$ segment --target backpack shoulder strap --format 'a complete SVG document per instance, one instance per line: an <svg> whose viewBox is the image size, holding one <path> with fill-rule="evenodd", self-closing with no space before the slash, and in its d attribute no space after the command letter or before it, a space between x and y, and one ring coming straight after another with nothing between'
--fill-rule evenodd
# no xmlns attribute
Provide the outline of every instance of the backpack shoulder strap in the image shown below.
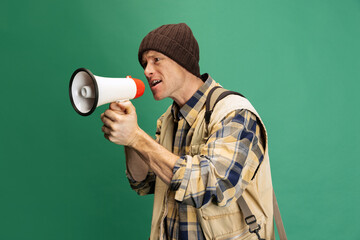
<svg viewBox="0 0 360 240"><path fill-rule="evenodd" d="M205 121L207 125L209 124L211 115L216 104L221 100L227 96L232 94L234 95L238 95L244 97L243 95L239 93L234 91L230 91L223 88L219 86L214 86L209 92L207 96L206 103Z"/></svg>
<svg viewBox="0 0 360 240"><path fill-rule="evenodd" d="M273 207L275 223L277 228L280 240L287 240L287 236L285 230L281 216L278 204L275 194L274 189L273 191Z"/></svg>

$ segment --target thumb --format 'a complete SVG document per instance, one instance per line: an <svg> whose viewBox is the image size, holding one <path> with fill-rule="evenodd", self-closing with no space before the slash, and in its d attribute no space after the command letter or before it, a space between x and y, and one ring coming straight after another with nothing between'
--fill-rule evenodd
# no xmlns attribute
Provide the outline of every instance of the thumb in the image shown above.
<svg viewBox="0 0 360 240"><path fill-rule="evenodd" d="M119 108L124 112L127 114L130 114L134 112L135 110L135 108L131 102L132 101L125 101L121 102L118 102L116 103Z"/></svg>
<svg viewBox="0 0 360 240"><path fill-rule="evenodd" d="M123 109L119 106L117 102L112 102L111 104L110 102L109 109L116 111L124 112L123 111Z"/></svg>

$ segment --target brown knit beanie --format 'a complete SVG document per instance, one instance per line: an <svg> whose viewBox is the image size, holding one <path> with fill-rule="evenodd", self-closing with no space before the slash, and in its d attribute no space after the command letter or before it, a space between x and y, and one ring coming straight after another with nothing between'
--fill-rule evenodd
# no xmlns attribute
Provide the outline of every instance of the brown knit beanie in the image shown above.
<svg viewBox="0 0 360 240"><path fill-rule="evenodd" d="M199 47L197 42L190 28L184 23L177 24L173 24L163 25L148 33L142 41L140 45L138 53L138 57L140 64L144 67L142 64L142 56L144 52L150 50L154 50L159 52L167 56L176 62L187 70L195 76L200 77L199 58Z"/></svg>

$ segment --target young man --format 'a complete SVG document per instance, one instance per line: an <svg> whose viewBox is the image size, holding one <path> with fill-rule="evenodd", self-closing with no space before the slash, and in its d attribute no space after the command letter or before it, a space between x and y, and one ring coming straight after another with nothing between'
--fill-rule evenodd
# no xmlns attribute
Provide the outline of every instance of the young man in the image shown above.
<svg viewBox="0 0 360 240"><path fill-rule="evenodd" d="M150 32L142 41L139 49L138 56L153 95L156 100L171 98L174 102L157 122L156 140L154 140L138 126L136 111L131 102L111 103L109 108L100 116L104 124L102 129L107 139L117 144L125 146L127 170L127 175L132 188L140 195L155 194L151 232L151 239L257 239L257 235L250 233L237 201L241 195L255 216L260 227L258 234L264 239L274 239L273 220L272 187L268 155L266 130L256 111L245 98L235 95L231 95L218 102L212 113L209 124L205 124L204 118L206 97L212 88L219 85L207 74L200 75L199 64L199 46L190 29L185 23L164 25Z"/></svg>

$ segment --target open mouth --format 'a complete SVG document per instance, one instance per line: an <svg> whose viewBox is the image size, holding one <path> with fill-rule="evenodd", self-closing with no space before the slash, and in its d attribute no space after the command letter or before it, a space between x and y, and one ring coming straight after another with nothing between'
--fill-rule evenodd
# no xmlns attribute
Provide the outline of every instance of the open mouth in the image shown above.
<svg viewBox="0 0 360 240"><path fill-rule="evenodd" d="M155 80L151 82L151 87L153 87L157 85L161 82L163 81L160 80Z"/></svg>

